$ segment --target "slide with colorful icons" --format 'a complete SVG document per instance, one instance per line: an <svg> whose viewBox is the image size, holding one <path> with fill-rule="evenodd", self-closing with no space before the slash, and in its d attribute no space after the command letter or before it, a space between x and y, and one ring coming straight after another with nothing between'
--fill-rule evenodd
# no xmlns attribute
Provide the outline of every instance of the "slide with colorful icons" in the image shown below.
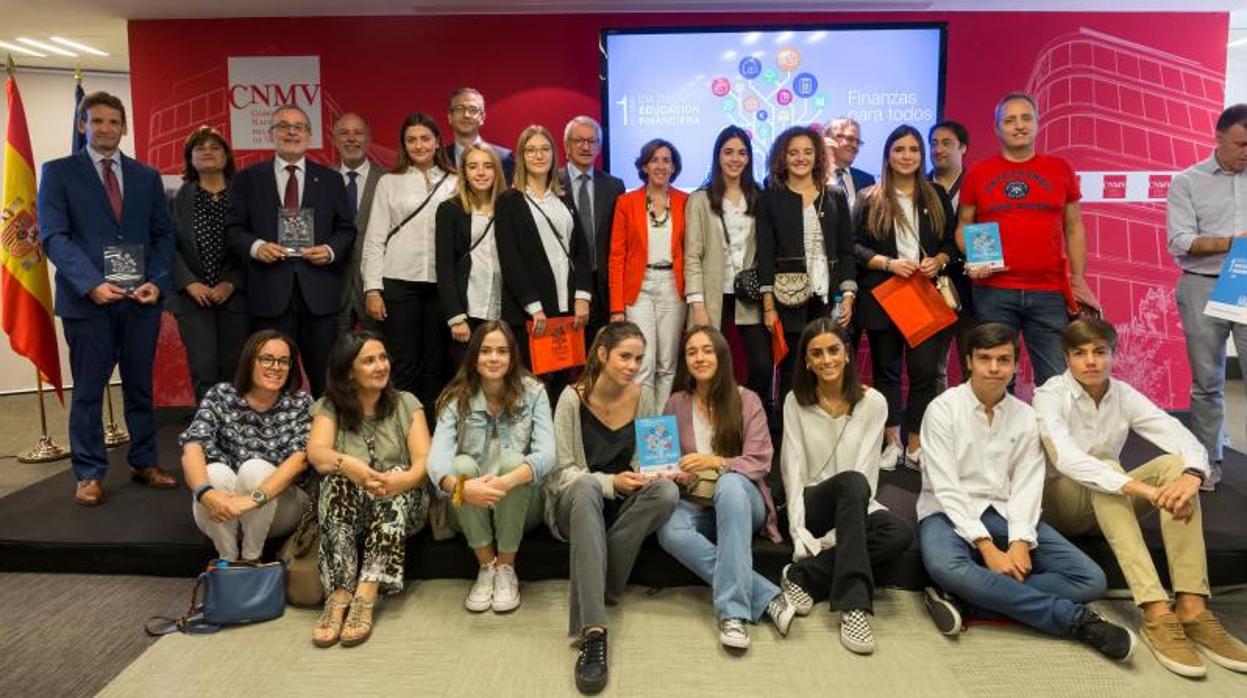
<svg viewBox="0 0 1247 698"><path fill-rule="evenodd" d="M684 171L676 185L688 189L701 182L709 168L712 139L723 127L734 124L748 130L754 138L755 174L762 180L766 154L776 135L792 125L821 125L839 115L849 116L861 122L863 142L880 144L895 126L906 123L924 131L938 119L943 75L941 71L942 30L936 26L909 26L896 28L741 31L622 32L605 34L607 99L603 109L608 128L611 171L623 177L630 188L639 185L632 163L645 141L661 137L674 143L682 155ZM863 157L855 166L877 174L881 163Z"/></svg>

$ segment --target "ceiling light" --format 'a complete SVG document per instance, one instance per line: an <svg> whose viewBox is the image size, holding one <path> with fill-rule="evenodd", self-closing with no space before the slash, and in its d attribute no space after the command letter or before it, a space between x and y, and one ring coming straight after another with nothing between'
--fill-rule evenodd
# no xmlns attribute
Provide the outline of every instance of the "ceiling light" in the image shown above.
<svg viewBox="0 0 1247 698"><path fill-rule="evenodd" d="M78 57L78 54L72 52L65 49L54 46L25 37L18 37L16 41L39 50L69 57Z"/></svg>
<svg viewBox="0 0 1247 698"><path fill-rule="evenodd" d="M26 55L42 58L47 58L47 55L38 52L22 46L3 41L0 41L0 48L1 48L13 51Z"/></svg>
<svg viewBox="0 0 1247 698"><path fill-rule="evenodd" d="M108 53L84 44L57 36L49 37L53 42L90 54L103 57L109 57Z"/></svg>

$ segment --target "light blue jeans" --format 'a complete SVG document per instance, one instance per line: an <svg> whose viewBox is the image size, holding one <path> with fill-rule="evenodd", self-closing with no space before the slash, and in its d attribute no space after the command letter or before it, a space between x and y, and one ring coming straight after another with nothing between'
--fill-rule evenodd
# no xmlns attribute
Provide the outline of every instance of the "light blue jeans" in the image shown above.
<svg viewBox="0 0 1247 698"><path fill-rule="evenodd" d="M656 533L661 547L704 581L712 586L717 619L740 618L758 621L763 615L769 602L780 593L778 587L752 569L752 538L763 522L766 514L762 496L757 486L744 476L734 472L721 475L715 488L714 507L704 507L685 500L680 501L668 520Z"/></svg>
<svg viewBox="0 0 1247 698"><path fill-rule="evenodd" d="M1055 636L1067 636L1086 603L1101 597L1107 587L1105 575L1098 565L1046 523L1040 522L1037 528L1038 545L1030 551L1032 571L1022 582L990 570L985 566L978 551L957 534L947 516L941 513L925 517L919 524L921 549L926 570L934 582L945 591L978 609L1006 616L1036 629ZM998 513L989 507L980 518L995 544L1003 550L1008 546L1008 522Z"/></svg>
<svg viewBox="0 0 1247 698"><path fill-rule="evenodd" d="M1214 462L1222 460L1224 413L1224 387L1227 354L1226 350L1227 338L1233 337L1243 375L1247 376L1247 326L1204 315L1204 311L1216 279L1183 272L1179 279L1176 290L1176 299L1185 336L1192 381L1190 392L1190 428Z"/></svg>

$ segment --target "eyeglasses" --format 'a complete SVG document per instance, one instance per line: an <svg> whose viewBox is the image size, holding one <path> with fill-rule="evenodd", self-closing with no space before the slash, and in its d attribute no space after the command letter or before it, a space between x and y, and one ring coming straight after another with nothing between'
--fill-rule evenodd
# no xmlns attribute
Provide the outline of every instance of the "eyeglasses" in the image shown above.
<svg viewBox="0 0 1247 698"><path fill-rule="evenodd" d="M258 356L257 361L261 367L266 369L279 368L283 370L289 369L292 365L290 357L278 357L266 354Z"/></svg>
<svg viewBox="0 0 1247 698"><path fill-rule="evenodd" d="M588 146L590 147L598 145L599 141L595 136L590 138L572 138L568 141L571 146Z"/></svg>
<svg viewBox="0 0 1247 698"><path fill-rule="evenodd" d="M550 155L553 151L551 146L546 145L546 146L526 146L523 151L525 155Z"/></svg>
<svg viewBox="0 0 1247 698"><path fill-rule="evenodd" d="M862 139L842 134L834 136L837 141L848 144L853 144L859 146L863 145L865 143Z"/></svg>
<svg viewBox="0 0 1247 698"><path fill-rule="evenodd" d="M450 108L450 114L465 114L471 117L477 117L483 113L483 108L473 105L457 105Z"/></svg>
<svg viewBox="0 0 1247 698"><path fill-rule="evenodd" d="M310 127L306 124L302 123L278 122L272 126L274 131L300 133L310 131Z"/></svg>

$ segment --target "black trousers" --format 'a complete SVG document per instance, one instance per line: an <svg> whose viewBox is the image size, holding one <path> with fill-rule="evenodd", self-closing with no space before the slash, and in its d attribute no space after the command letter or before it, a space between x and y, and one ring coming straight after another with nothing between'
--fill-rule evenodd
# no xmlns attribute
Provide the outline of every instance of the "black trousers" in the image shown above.
<svg viewBox="0 0 1247 698"><path fill-rule="evenodd" d="M175 315L185 352L197 404L207 392L215 383L233 380L241 351L248 337L249 324L245 309L235 311L219 305L200 307L185 291L179 291L178 310Z"/></svg>
<svg viewBox="0 0 1247 698"><path fill-rule="evenodd" d="M951 329L945 329L914 348L909 348L901 332L894 325L882 330L867 330L870 346L874 387L883 393L888 403L887 427L900 426L903 413L907 435L920 433L922 419L928 405L945 387L942 358L946 357L951 336ZM908 409L902 407L901 374L902 362L909 377Z"/></svg>
<svg viewBox="0 0 1247 698"><path fill-rule="evenodd" d="M913 531L905 521L884 509L866 515L871 493L867 478L859 471L845 471L805 490L803 495L806 509L806 529L819 538L834 528L836 535L836 546L794 564L789 571L788 577L818 601L830 598L832 611L858 610L873 612L874 570L898 556L908 549L913 539Z"/></svg>
<svg viewBox="0 0 1247 698"><path fill-rule="evenodd" d="M387 350L391 356L393 383L397 389L413 393L422 403L430 429L437 422L434 407L438 397L450 378L449 330L440 306L436 283L414 282L385 278L383 296L386 308L385 334Z"/></svg>
<svg viewBox="0 0 1247 698"><path fill-rule="evenodd" d="M775 370L772 356L770 331L761 323L750 325L736 325L735 320L735 301L733 295L724 295L720 323L720 327L724 335L728 334L730 327L734 326L739 334L745 353L746 369L746 387L756 393L762 401L769 421L774 413L773 387Z"/></svg>
<svg viewBox="0 0 1247 698"><path fill-rule="evenodd" d="M325 315L314 315L306 305L296 277L290 305L284 314L270 318L251 317L251 332L263 329L275 329L292 338L298 347L301 362L306 373L312 396L317 397L323 395L327 380L328 357L337 334L338 312Z"/></svg>
<svg viewBox="0 0 1247 698"><path fill-rule="evenodd" d="M804 307L796 310L777 307L785 329L785 340L789 351L778 367L779 388L775 402L777 415L782 415L782 406L786 395L791 387L791 379L795 361L800 360L804 361L804 357L797 357L801 335L808 324L816 318L829 315L832 309L818 296L813 296ZM802 319L795 323L790 319L795 315Z"/></svg>

